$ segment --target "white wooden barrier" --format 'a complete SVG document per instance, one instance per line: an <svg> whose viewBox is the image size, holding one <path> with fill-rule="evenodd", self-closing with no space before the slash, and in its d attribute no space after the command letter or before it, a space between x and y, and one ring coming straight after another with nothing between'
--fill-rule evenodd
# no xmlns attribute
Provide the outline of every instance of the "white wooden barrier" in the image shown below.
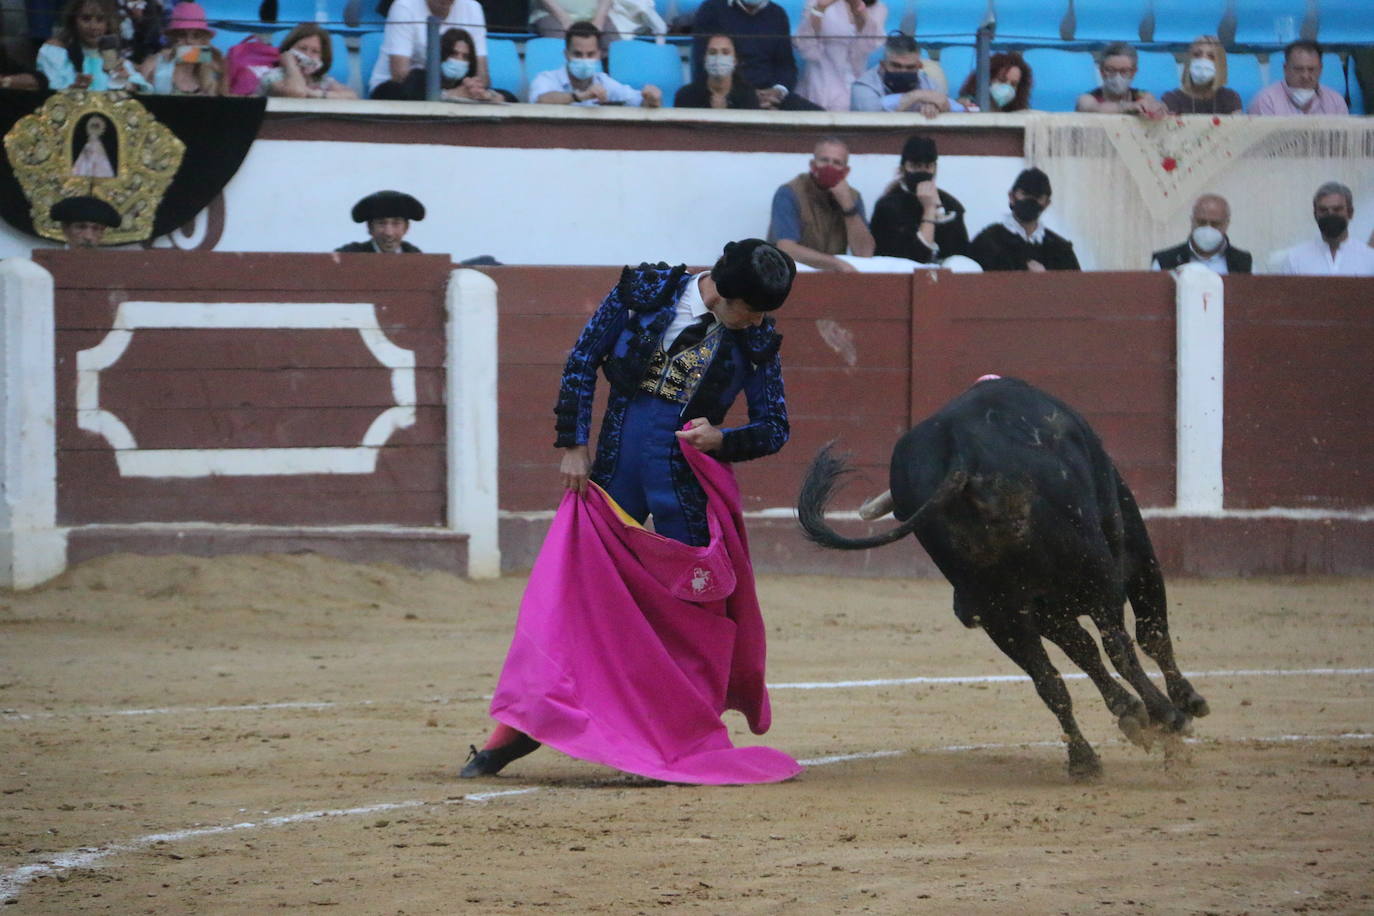
<svg viewBox="0 0 1374 916"><path fill-rule="evenodd" d="M56 527L56 474L54 344L54 286L51 274L28 259L12 258L0 261L0 588L29 589L63 572L66 566L66 532Z"/></svg>
<svg viewBox="0 0 1374 916"><path fill-rule="evenodd" d="M1175 271L1177 316L1176 320L1177 406L1176 512L1192 515L1220 514L1223 510L1224 356L1224 298L1222 277L1199 264L1187 263Z"/></svg>
<svg viewBox="0 0 1374 916"><path fill-rule="evenodd" d="M446 396L448 455L447 483L449 528L468 534L468 576L474 578L496 578L501 574L498 521L497 320L497 287L490 277L468 268L452 272L447 294L448 305Z"/></svg>

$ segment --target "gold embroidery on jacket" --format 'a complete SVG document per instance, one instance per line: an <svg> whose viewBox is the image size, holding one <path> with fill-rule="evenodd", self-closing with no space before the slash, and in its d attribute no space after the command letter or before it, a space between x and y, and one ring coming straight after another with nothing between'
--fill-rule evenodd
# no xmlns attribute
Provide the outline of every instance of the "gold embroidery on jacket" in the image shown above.
<svg viewBox="0 0 1374 916"><path fill-rule="evenodd" d="M670 401L685 405L690 401L722 340L721 325L717 322L700 342L675 354L670 357L661 346L654 348L654 352L640 385L640 389Z"/></svg>

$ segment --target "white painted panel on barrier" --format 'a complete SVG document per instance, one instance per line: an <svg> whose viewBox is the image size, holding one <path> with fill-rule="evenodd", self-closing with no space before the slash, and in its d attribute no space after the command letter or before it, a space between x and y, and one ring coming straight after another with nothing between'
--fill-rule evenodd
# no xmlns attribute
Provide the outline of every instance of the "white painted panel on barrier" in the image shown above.
<svg viewBox="0 0 1374 916"><path fill-rule="evenodd" d="M118 470L125 477L195 478L200 477L375 473L380 450L395 431L415 425L417 396L414 352L394 345L381 328L374 303L279 303L128 301L118 305L111 330L99 344L77 353L77 427L104 437L115 450ZM122 357L137 329L356 329L377 362L389 371L395 405L381 412L369 426L357 447L188 449L140 449L132 432L116 415L100 407L100 374Z"/></svg>
<svg viewBox="0 0 1374 916"><path fill-rule="evenodd" d="M448 456L447 480L449 527L468 535L468 575L473 578L494 578L500 575L498 476L497 364L498 319L496 283L488 276L475 270L462 269L452 272L447 293L448 320L446 388Z"/></svg>

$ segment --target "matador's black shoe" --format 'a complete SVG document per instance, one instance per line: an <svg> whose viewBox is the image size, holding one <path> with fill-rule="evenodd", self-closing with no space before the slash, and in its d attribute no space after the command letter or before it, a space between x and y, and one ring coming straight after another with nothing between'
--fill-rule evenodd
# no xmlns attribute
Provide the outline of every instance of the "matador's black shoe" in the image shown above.
<svg viewBox="0 0 1374 916"><path fill-rule="evenodd" d="M470 744L470 753L467 761L459 774L459 778L468 779L497 774L509 763L532 752L540 747L540 743L526 735L520 737L500 747L480 751Z"/></svg>

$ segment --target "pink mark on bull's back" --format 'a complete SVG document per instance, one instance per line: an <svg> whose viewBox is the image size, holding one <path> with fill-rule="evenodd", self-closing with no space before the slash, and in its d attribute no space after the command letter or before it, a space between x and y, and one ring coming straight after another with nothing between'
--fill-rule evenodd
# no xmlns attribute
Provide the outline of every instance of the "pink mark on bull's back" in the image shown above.
<svg viewBox="0 0 1374 916"><path fill-rule="evenodd" d="M1003 378L997 374L986 374L981 376L976 380L975 384L991 380L997 380Z"/></svg>

